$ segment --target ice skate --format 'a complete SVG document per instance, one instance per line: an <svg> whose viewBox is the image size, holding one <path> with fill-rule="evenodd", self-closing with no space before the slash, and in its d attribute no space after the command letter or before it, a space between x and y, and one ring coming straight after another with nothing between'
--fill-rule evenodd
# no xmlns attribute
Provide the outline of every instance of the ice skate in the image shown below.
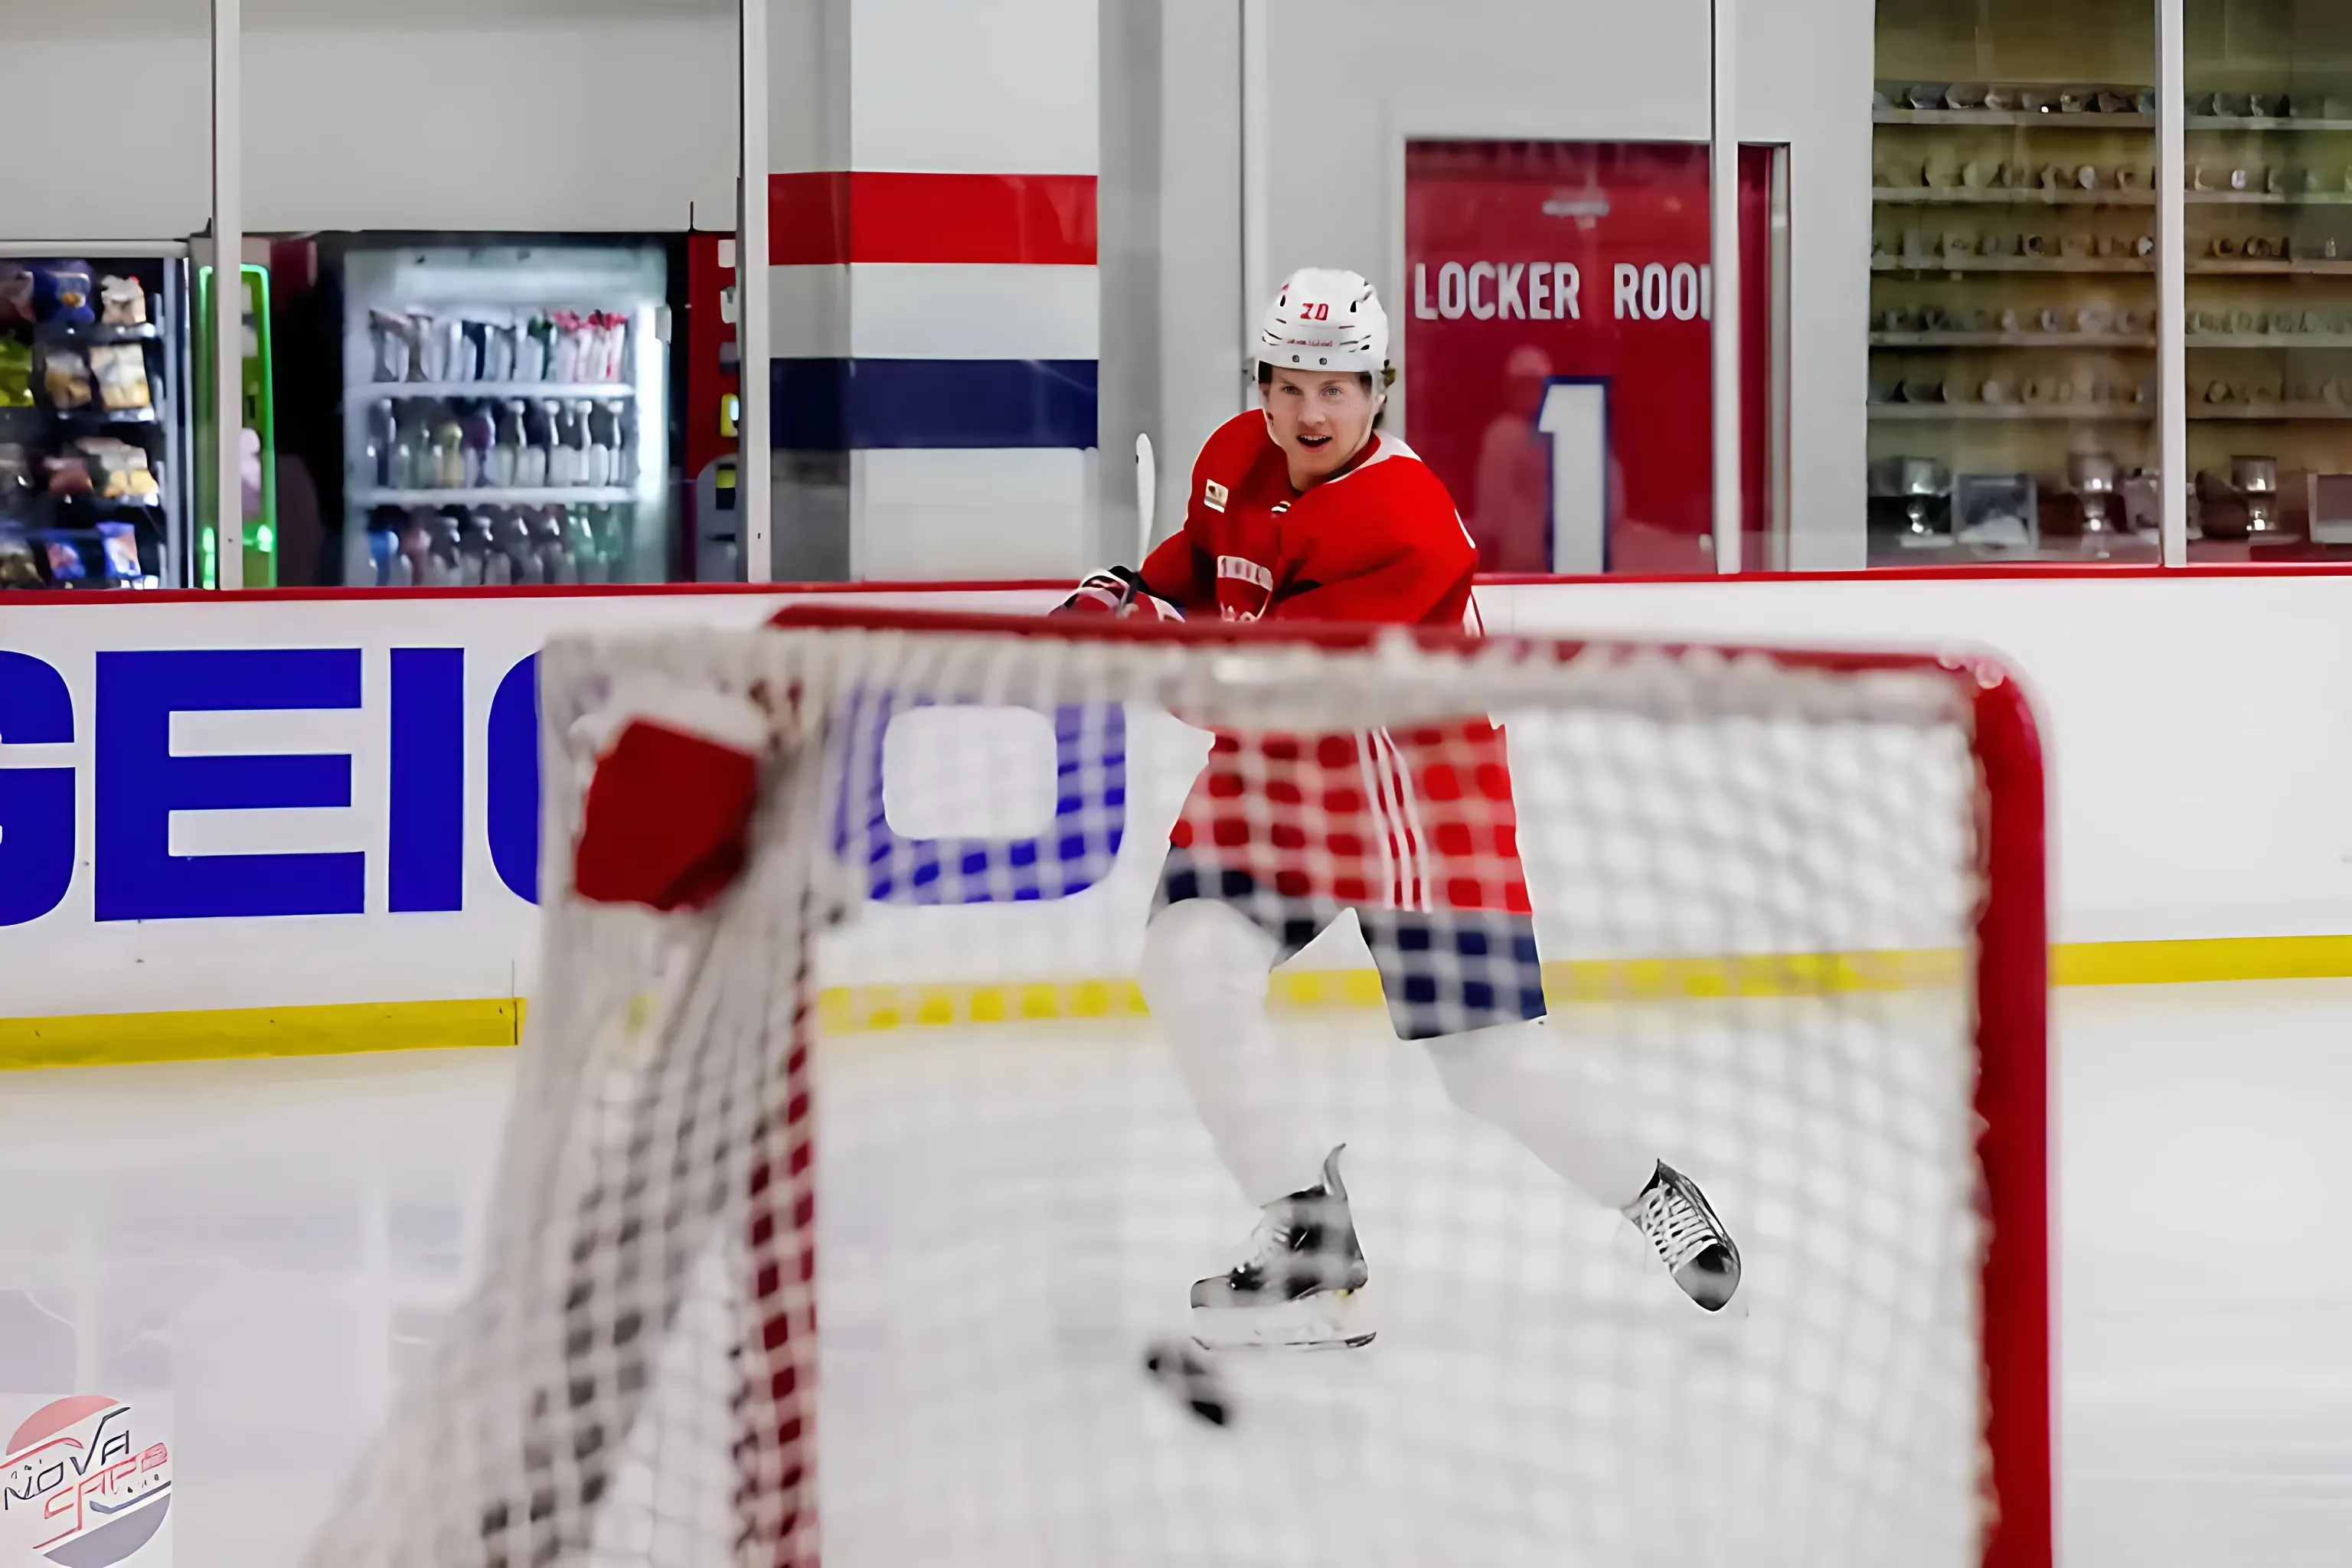
<svg viewBox="0 0 2352 1568"><path fill-rule="evenodd" d="M1340 1149L1334 1149L1324 1163L1321 1183L1266 1205L1248 1257L1229 1271L1197 1281L1191 1291L1192 1335L1206 1349L1273 1348L1318 1349L1360 1346L1374 1337L1364 1301L1368 1272L1337 1164Z"/></svg>
<svg viewBox="0 0 2352 1568"><path fill-rule="evenodd" d="M1622 1211L1648 1237L1675 1280L1692 1300L1710 1312L1721 1310L1729 1301L1739 1285L1741 1268L1738 1247L1694 1181L1660 1161L1647 1188Z"/></svg>

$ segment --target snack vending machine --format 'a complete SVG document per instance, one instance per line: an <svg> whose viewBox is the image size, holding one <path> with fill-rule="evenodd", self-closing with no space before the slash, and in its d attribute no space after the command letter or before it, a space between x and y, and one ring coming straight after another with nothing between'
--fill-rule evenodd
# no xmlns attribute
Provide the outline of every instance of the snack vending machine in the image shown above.
<svg viewBox="0 0 2352 1568"><path fill-rule="evenodd" d="M345 514L344 583L355 586L659 582L667 580L676 552L667 498L667 258L660 247L550 244L351 249L342 254Z"/></svg>
<svg viewBox="0 0 2352 1568"><path fill-rule="evenodd" d="M187 258L185 245L161 244L129 253L58 255L0 245L0 588L81 589L182 585L188 581L187 466Z"/></svg>

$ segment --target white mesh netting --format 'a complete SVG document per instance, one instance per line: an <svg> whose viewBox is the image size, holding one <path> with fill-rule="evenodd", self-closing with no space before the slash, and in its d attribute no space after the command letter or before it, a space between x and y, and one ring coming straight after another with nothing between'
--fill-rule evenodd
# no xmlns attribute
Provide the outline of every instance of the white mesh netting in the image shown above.
<svg viewBox="0 0 2352 1568"><path fill-rule="evenodd" d="M1284 1563L1949 1565L2036 1562L2034 1504L1992 1497L1985 1248L1977 1151L1988 792L1967 673L1503 642L1470 649L844 627L554 643L541 660L547 795L545 950L478 1291L360 1472L309 1561L321 1568L829 1563L833 1568ZM1232 1419L1211 1426L1141 1370L1145 1346L1187 1334L1189 1285L1234 1263L1254 1218L1133 979L1179 816L1207 865L1249 864L1317 923L1356 903L1273 981L1281 1050L1249 1092L1314 1134L1341 1141L1379 1337L1358 1350L1208 1356ZM681 917L583 903L567 884L585 768L574 726L623 690L761 693L779 735L747 873L710 912ZM1625 1217L1556 1173L1556 1131L1656 1153L1699 1181L1744 1255L1740 1292L1719 1315L1694 1307ZM1530 902L1549 1023L1509 1032L1474 1075L1444 1036L1483 1022L1524 969L1445 936L1403 967L1428 1016L1382 1001L1362 936L1402 908L1511 910ZM1193 793L1213 728L1255 736ZM1350 776L1401 825L1368 839Z"/></svg>

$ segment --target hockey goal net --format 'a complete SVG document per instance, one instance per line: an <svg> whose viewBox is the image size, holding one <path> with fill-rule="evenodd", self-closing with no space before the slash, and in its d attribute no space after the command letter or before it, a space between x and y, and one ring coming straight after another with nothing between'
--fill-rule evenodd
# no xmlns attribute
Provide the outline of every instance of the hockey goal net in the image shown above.
<svg viewBox="0 0 2352 1568"><path fill-rule="evenodd" d="M2042 779L2032 724L2013 682L1982 661L1211 628L811 611L781 630L556 641L542 654L544 951L477 1291L357 1475L310 1561L320 1568L887 1564L1703 1563L2039 1568L2050 1560ZM1207 1357L1230 1417L1213 1426L1142 1369L1145 1346L1185 1332L1187 1285L1226 1263L1254 1217L1219 1162L1132 979L1174 821L1218 731L1444 735L1489 714L1508 737L1508 794L1418 782L1423 831L1504 859L1479 814L1512 809L1550 1016L1527 1114L1608 1114L1702 1182L1746 1259L1740 1294L1713 1316L1684 1299L1632 1226L1447 1097L1427 1049L1401 1040L1348 918L1274 973L1271 1005L1291 1055L1278 1094L1348 1139L1351 1196L1382 1318L1363 1350ZM671 916L582 900L568 869L598 710L718 692L754 698L773 723L745 870L708 911ZM1328 852L1328 800L1253 784L1224 805L1304 857Z"/></svg>

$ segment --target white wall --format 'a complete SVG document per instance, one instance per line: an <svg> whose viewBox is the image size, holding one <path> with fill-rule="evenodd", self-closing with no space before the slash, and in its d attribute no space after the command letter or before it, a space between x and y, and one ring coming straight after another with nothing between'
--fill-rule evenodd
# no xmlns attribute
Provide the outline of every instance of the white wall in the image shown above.
<svg viewBox="0 0 2352 1568"><path fill-rule="evenodd" d="M946 173L1094 174L1097 170L1097 0L853 0L850 114L854 168Z"/></svg>
<svg viewBox="0 0 2352 1568"><path fill-rule="evenodd" d="M694 202L732 206L736 47L732 7L711 0L674 0L635 15L590 0L480 0L479 4L359 7L341 0L283 0L249 5L243 49L247 226L255 231L362 228L572 230L685 229ZM0 6L0 57L8 68L12 156L0 161L0 245L10 239L179 238L204 228L210 210L210 100L207 9L202 0L119 0L99 8Z"/></svg>
<svg viewBox="0 0 2352 1568"><path fill-rule="evenodd" d="M772 0L769 8L770 168L779 174L849 168L851 37L850 0Z"/></svg>
<svg viewBox="0 0 2352 1568"><path fill-rule="evenodd" d="M684 230L697 201L712 210L732 209L738 43L732 16L646 7L645 20L592 20L530 26L427 31L394 27L248 34L244 51L248 228L266 231L345 228L582 230Z"/></svg>
<svg viewBox="0 0 2352 1568"><path fill-rule="evenodd" d="M156 37L138 49L91 37L14 37L0 21L0 58L6 68L11 154L0 160L0 244L6 240L183 238L205 227L210 210L209 52L200 36L204 10L190 0L194 14L186 35Z"/></svg>
<svg viewBox="0 0 2352 1568"><path fill-rule="evenodd" d="M1163 9L1160 124L1161 160L1158 226L1160 238L1159 424L1153 431L1159 471L1157 531L1164 535L1181 527L1192 462L1213 428L1244 406L1240 208L1241 110L1238 5L1168 1Z"/></svg>

